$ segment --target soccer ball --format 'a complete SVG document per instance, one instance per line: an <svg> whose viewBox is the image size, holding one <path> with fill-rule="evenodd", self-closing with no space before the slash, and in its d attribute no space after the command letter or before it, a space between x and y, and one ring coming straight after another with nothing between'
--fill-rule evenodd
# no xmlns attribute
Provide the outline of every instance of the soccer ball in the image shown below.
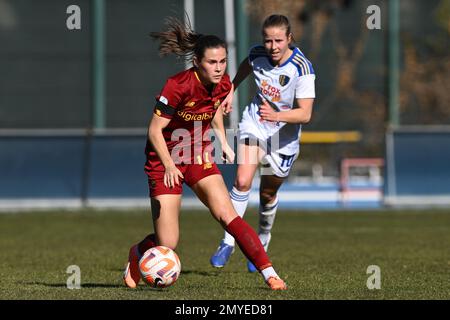
<svg viewBox="0 0 450 320"><path fill-rule="evenodd" d="M139 264L139 268L143 281L152 287L165 288L175 283L179 276L181 271L181 266L180 261L176 253L170 248L163 246L157 246L147 250L140 259Z"/></svg>

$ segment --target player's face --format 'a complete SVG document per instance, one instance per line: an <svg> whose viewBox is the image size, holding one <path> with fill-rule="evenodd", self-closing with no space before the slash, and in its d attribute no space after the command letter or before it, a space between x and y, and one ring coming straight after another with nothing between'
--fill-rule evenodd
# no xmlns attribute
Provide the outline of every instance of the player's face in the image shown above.
<svg viewBox="0 0 450 320"><path fill-rule="evenodd" d="M271 59L275 65L281 64L289 58L290 54L289 46L292 38L291 35L286 35L286 29L282 27L269 27L264 29L263 36L264 46Z"/></svg>
<svg viewBox="0 0 450 320"><path fill-rule="evenodd" d="M223 76L225 72L227 64L227 53L225 48L219 47L217 48L209 48L205 50L203 58L199 61L195 60L194 62L197 68L199 77L203 84L207 85L219 83Z"/></svg>

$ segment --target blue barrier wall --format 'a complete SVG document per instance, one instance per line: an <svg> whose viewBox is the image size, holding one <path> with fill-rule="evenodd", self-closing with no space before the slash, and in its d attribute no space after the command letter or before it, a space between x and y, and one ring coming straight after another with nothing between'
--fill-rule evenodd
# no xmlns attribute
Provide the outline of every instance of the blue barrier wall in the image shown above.
<svg viewBox="0 0 450 320"><path fill-rule="evenodd" d="M16 137L0 137L0 199L13 198L78 198L82 196L83 158L85 154L85 136L61 137L26 136Z"/></svg>
<svg viewBox="0 0 450 320"><path fill-rule="evenodd" d="M385 193L387 197L392 199L404 197L412 198L410 202L421 202L425 203L434 197L440 197L441 202L443 198L448 197L450 202L450 129L445 127L414 127L410 128L404 127L388 133L387 138L387 157Z"/></svg>
<svg viewBox="0 0 450 320"><path fill-rule="evenodd" d="M90 149L90 154L88 182L88 190L87 194L88 198L107 198L128 197L133 198L146 197L148 194L146 176L144 172L145 157L144 150L146 141L145 135L129 136L107 135L109 136L97 136L92 138Z"/></svg>
<svg viewBox="0 0 450 320"><path fill-rule="evenodd" d="M145 132L133 134L104 133L91 136L82 131L77 133L69 135L52 136L47 134L35 134L16 136L0 136L0 199L51 199L58 198L62 199L73 198L85 200L95 198L148 198L147 178L144 172L146 139ZM227 187L231 188L234 178L236 165L219 165L226 181ZM185 186L184 195L194 195L189 188Z"/></svg>
<svg viewBox="0 0 450 320"><path fill-rule="evenodd" d="M19 136L11 132L7 134L0 132L0 208L14 208L17 200L21 208L24 201L27 208L37 205L41 207L78 207L83 205L102 206L148 206L148 192L147 177L144 171L146 135L143 129L138 130L104 130L93 133L85 130L73 130L56 132L34 130L29 133L19 132ZM284 183L280 190L281 207L293 209L299 208L380 207L381 201L372 193L364 197L344 202L341 201L339 180L327 184L308 183ZM218 164L228 189L232 188L237 168L236 164ZM201 205L189 187L184 186L184 204L197 207ZM259 178L257 174L250 196L250 206L257 206L259 202ZM373 186L365 185L375 191L383 187L381 185Z"/></svg>

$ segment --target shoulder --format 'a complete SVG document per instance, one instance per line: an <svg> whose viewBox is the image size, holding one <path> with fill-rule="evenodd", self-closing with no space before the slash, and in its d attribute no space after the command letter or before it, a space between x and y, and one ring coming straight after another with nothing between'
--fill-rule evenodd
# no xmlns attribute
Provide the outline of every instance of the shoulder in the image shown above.
<svg viewBox="0 0 450 320"><path fill-rule="evenodd" d="M229 75L226 73L222 76L221 83L223 86L228 88L231 89L231 81Z"/></svg>
<svg viewBox="0 0 450 320"><path fill-rule="evenodd" d="M180 88L179 86L189 83L192 78L193 74L193 71L190 69L183 71L176 74L168 78L167 81L166 85L176 86L176 87Z"/></svg>
<svg viewBox="0 0 450 320"><path fill-rule="evenodd" d="M160 94L156 99L163 102L168 105L176 107L190 91L190 87L192 82L191 77L189 70L187 70L176 74L168 78Z"/></svg>
<svg viewBox="0 0 450 320"><path fill-rule="evenodd" d="M224 75L221 80L219 84L220 88L220 92L228 94L231 89L231 85L232 86L230 78L228 74L224 74Z"/></svg>
<svg viewBox="0 0 450 320"><path fill-rule="evenodd" d="M310 62L302 52L301 50L296 47L295 47L293 51L293 54L290 62L296 67L299 74L299 76L311 75L315 75L315 72L311 62Z"/></svg>
<svg viewBox="0 0 450 320"><path fill-rule="evenodd" d="M250 61L254 61L256 58L263 57L268 57L268 55L264 47L260 45L255 45L257 46L254 46L250 49L248 57Z"/></svg>

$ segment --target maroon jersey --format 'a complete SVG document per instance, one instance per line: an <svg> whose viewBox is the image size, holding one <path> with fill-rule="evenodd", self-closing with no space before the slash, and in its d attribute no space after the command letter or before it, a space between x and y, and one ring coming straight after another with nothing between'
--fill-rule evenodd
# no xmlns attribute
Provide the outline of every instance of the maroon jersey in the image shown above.
<svg viewBox="0 0 450 320"><path fill-rule="evenodd" d="M211 128L211 122L214 117L218 107L231 89L231 83L228 75L225 74L219 83L213 87L211 91L207 90L200 80L193 67L185 71L179 73L169 78L166 83L160 94L156 97L157 101L154 112L159 116L170 119L168 126L162 132L169 151L175 163L179 163L183 162L186 164L209 162L210 159L204 159L203 151L212 143L207 138L205 132ZM149 140L147 140L146 153L149 160L153 159L157 156L155 151ZM198 159L199 155L203 159Z"/></svg>

